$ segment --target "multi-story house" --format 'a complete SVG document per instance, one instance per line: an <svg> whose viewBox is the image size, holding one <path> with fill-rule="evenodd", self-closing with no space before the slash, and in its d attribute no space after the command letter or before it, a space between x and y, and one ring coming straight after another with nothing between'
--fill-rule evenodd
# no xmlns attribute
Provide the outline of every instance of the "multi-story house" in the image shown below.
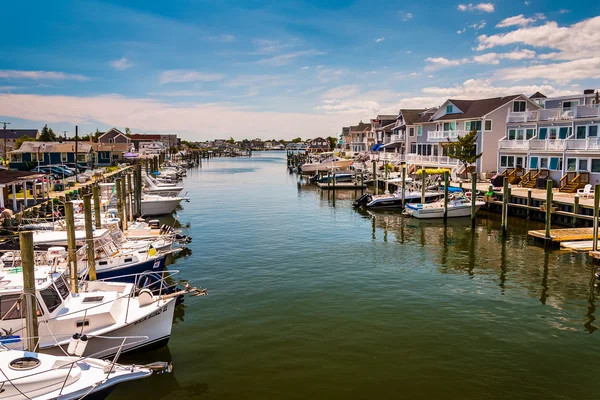
<svg viewBox="0 0 600 400"><path fill-rule="evenodd" d="M375 134L375 142L378 144L385 144L390 143L393 133L394 126L398 115L378 115L376 118L371 120L371 129Z"/></svg>
<svg viewBox="0 0 600 400"><path fill-rule="evenodd" d="M537 179L550 177L561 190L573 192L587 183L595 184L600 182L600 109L597 103L597 95L594 90L586 90L583 94L548 98L538 93L532 97L530 102L514 102L514 106L507 112L505 136L498 142L498 170L510 176L511 181L519 179L524 186L534 187ZM534 97L543 98L543 102L536 102Z"/></svg>
<svg viewBox="0 0 600 400"><path fill-rule="evenodd" d="M315 153L326 152L330 150L330 144L328 140L321 137L317 137L317 138L309 140L308 143L308 151L312 153Z"/></svg>
<svg viewBox="0 0 600 400"><path fill-rule="evenodd" d="M446 100L440 108L431 115L426 121L422 120L415 122L417 129L416 140L410 143L410 150L406 158L407 164L411 165L413 170L417 167L451 168L454 175L465 173L463 165L459 160L448 157L446 147L442 144L448 144L457 141L458 136L463 136L475 128L478 133L476 145L476 152L482 154L475 164L469 167L470 171L481 173L490 173L497 170L498 150L498 141L506 135L506 115L513 108L516 101L521 108L521 102L539 107L524 95L513 95L501 97L473 100Z"/></svg>
<svg viewBox="0 0 600 400"><path fill-rule="evenodd" d="M374 144L374 135L371 129L371 124L360 121L358 125L354 126L350 126L351 145L351 149L353 153L365 152L370 148L369 143Z"/></svg>
<svg viewBox="0 0 600 400"><path fill-rule="evenodd" d="M350 127L342 127L342 132L340 136L340 142L341 150L345 152L351 150L351 140Z"/></svg>
<svg viewBox="0 0 600 400"><path fill-rule="evenodd" d="M407 149L411 149L411 144L416 141L416 137L417 127L416 122L423 120L424 121L428 121L430 117L438 110L435 108L433 109L401 109L398 114L394 123L392 133L389 138L386 137L384 141L384 151L391 151L396 153L396 158L404 162Z"/></svg>

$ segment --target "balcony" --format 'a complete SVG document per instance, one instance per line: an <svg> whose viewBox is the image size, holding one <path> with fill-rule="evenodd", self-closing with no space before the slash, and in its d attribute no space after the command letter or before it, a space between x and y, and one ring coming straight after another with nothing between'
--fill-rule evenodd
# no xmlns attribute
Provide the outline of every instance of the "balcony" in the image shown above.
<svg viewBox="0 0 600 400"><path fill-rule="evenodd" d="M454 167L460 165L461 163L459 160L451 158L447 156L427 156L410 153L406 155L406 163L411 164L419 164L437 166L443 166Z"/></svg>
<svg viewBox="0 0 600 400"><path fill-rule="evenodd" d="M458 136L463 136L469 133L468 131L464 130L451 130L447 131L431 131L427 133L427 142L439 142L451 140L450 141L456 140Z"/></svg>
<svg viewBox="0 0 600 400"><path fill-rule="evenodd" d="M529 149L532 150L557 151L563 151L567 149L567 139L550 139L542 140L536 139L532 139L528 141L529 143Z"/></svg>
<svg viewBox="0 0 600 400"><path fill-rule="evenodd" d="M511 140L503 139L498 142L498 149L501 150L529 150L529 144L530 140Z"/></svg>
<svg viewBox="0 0 600 400"><path fill-rule="evenodd" d="M521 112L515 112L509 111L507 117L507 123L522 123L544 121L568 121L579 118L600 118L600 108L595 105L578 105L571 108L562 108L544 109Z"/></svg>
<svg viewBox="0 0 600 400"><path fill-rule="evenodd" d="M589 150L596 151L600 150L600 138L588 138L586 139L567 139L567 150L580 151L584 151Z"/></svg>

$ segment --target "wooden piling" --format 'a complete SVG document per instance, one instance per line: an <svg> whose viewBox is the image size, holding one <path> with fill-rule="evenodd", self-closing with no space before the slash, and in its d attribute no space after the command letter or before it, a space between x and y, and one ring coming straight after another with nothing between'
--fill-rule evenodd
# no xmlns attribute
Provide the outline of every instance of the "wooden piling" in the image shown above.
<svg viewBox="0 0 600 400"><path fill-rule="evenodd" d="M572 226L575 227L576 227L577 223L577 217L579 206L579 201L580 199L578 194L575 194L574 197L574 204L572 222Z"/></svg>
<svg viewBox="0 0 600 400"><path fill-rule="evenodd" d="M68 260L70 271L70 285L72 293L78 293L78 277L77 258L76 251L77 253L76 240L74 219L73 202L65 202L65 214L68 249Z"/></svg>
<svg viewBox="0 0 600 400"><path fill-rule="evenodd" d="M141 203L142 195L142 173L141 166L138 165L136 168L136 181L134 185L134 193L136 208L136 218L140 217L142 213Z"/></svg>
<svg viewBox="0 0 600 400"><path fill-rule="evenodd" d="M421 197L421 203L423 204L425 203L426 181L426 171L424 166L423 166L421 172L422 170L421 178L422 176L422 180Z"/></svg>
<svg viewBox="0 0 600 400"><path fill-rule="evenodd" d="M477 174L478 173L474 172L471 175L471 218L473 226L475 224L476 216L476 203L477 181Z"/></svg>
<svg viewBox="0 0 600 400"><path fill-rule="evenodd" d="M23 282L23 292L25 296L25 306L26 334L27 338L26 342L28 351L35 352L37 347L38 337L37 303L36 299L34 251L33 231L20 232L20 248L22 264Z"/></svg>
<svg viewBox="0 0 600 400"><path fill-rule="evenodd" d="M547 189L546 200L546 204L545 227L545 238L550 241L551 237L550 231L551 229L551 221L552 205L553 195L552 191L553 185L553 181L547 179L546 191ZM504 178L507 179L509 178Z"/></svg>
<svg viewBox="0 0 600 400"><path fill-rule="evenodd" d="M448 206L449 186L449 172L445 170L444 175L444 220L448 219L447 218L448 210Z"/></svg>
<svg viewBox="0 0 600 400"><path fill-rule="evenodd" d="M594 214L593 223L593 236L592 251L598 251L598 218L600 203L600 185L596 184L594 188L594 205L593 216Z"/></svg>
<svg viewBox="0 0 600 400"><path fill-rule="evenodd" d="M94 205L94 216L96 230L101 228L101 209L99 193L99 187L95 183L92 188L92 192Z"/></svg>
<svg viewBox="0 0 600 400"><path fill-rule="evenodd" d="M372 169L373 179L375 186L375 194L378 194L378 185L377 172L376 167L377 169L377 163L374 159L372 162Z"/></svg>
<svg viewBox="0 0 600 400"><path fill-rule="evenodd" d="M532 189L528 189L527 196L527 208L526 212L527 216L527 218L529 221L531 217L530 206L531 208L532 198Z"/></svg>
<svg viewBox="0 0 600 400"><path fill-rule="evenodd" d="M505 232L507 228L508 204L508 177L504 177L503 182L503 192L502 213L502 217L501 221L502 231Z"/></svg>
<svg viewBox="0 0 600 400"><path fill-rule="evenodd" d="M117 178L115 181L116 194L117 204L117 209L118 217L120 220L120 226L122 229L124 221L124 217L122 199L122 193L121 178Z"/></svg>
<svg viewBox="0 0 600 400"><path fill-rule="evenodd" d="M403 164L402 167L402 181L401 186L402 206L403 210L405 208L405 204L406 184L406 164Z"/></svg>
<svg viewBox="0 0 600 400"><path fill-rule="evenodd" d="M127 198L126 183L125 178L123 177L120 182L121 186L121 201L123 218L121 222L123 231L127 230L128 220L127 202L126 199Z"/></svg>
<svg viewBox="0 0 600 400"><path fill-rule="evenodd" d="M360 177L361 193L361 197L364 193L364 173L361 169Z"/></svg>
<svg viewBox="0 0 600 400"><path fill-rule="evenodd" d="M133 221L133 214L134 216L133 206L132 195L133 197L132 180L132 173L128 172L126 176L127 180L127 214L129 218L129 221Z"/></svg>
<svg viewBox="0 0 600 400"><path fill-rule="evenodd" d="M388 193L389 191L389 186L388 182L389 176L389 169L387 161L383 161L385 162L385 193Z"/></svg>
<svg viewBox="0 0 600 400"><path fill-rule="evenodd" d="M93 236L92 216L91 209L91 194L87 194L83 196L84 206L84 214L86 237L87 256L88 280L96 280L95 257L94 243Z"/></svg>

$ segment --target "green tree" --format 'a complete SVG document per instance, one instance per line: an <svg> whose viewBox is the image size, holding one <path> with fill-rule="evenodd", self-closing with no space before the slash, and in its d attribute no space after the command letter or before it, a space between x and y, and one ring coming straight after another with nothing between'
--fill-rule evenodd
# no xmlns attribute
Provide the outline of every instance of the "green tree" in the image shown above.
<svg viewBox="0 0 600 400"><path fill-rule="evenodd" d="M290 141L293 143L298 143L302 142L302 139L299 137L295 138Z"/></svg>
<svg viewBox="0 0 600 400"><path fill-rule="evenodd" d="M330 150L334 150L336 147L338 140L337 138L329 136L326 140L330 143L329 144Z"/></svg>
<svg viewBox="0 0 600 400"><path fill-rule="evenodd" d="M37 139L29 137L28 135L25 135L16 140L15 145L15 149L19 149L24 142L29 141L34 141Z"/></svg>
<svg viewBox="0 0 600 400"><path fill-rule="evenodd" d="M131 137L131 132L130 128L126 127L125 128L125 134L127 137Z"/></svg>
<svg viewBox="0 0 600 400"><path fill-rule="evenodd" d="M97 128L95 133L94 134L94 141L97 141L100 135L100 132L98 128Z"/></svg>
<svg viewBox="0 0 600 400"><path fill-rule="evenodd" d="M467 134L463 136L457 136L457 141L451 142L449 138L447 143L443 144L449 157L461 161L464 166L464 171L466 172L469 165L475 163L482 155L482 153L476 153L477 146L476 145L478 133L476 127Z"/></svg>
<svg viewBox="0 0 600 400"><path fill-rule="evenodd" d="M227 141L226 139L226 143L231 144L235 144L235 139L234 141L233 137L230 137Z"/></svg>
<svg viewBox="0 0 600 400"><path fill-rule="evenodd" d="M51 128L49 128L46 124L42 129L39 135L39 136L38 140L44 142L50 142L57 141L57 139L56 135Z"/></svg>

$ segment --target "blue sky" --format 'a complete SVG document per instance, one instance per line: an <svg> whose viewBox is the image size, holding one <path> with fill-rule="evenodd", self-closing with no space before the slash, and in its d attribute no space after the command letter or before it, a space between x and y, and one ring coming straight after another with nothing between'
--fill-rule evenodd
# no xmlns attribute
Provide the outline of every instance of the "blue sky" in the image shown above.
<svg viewBox="0 0 600 400"><path fill-rule="evenodd" d="M400 107L438 106L447 98L478 98L517 93L531 94L538 90L548 95L562 95L600 86L600 6L597 1L583 0L568 2L534 0L469 2L444 0L412 2L377 0L284 1L180 0L167 2L158 0L118 1L63 0L59 1L10 2L3 5L3 33L0 37L0 117L14 128L39 128L46 122L56 130L73 131L76 123L84 133L113 126L130 127L133 132L175 132L187 139L199 140L218 137L251 138L284 138L334 135L344 126L385 113L396 113Z"/></svg>

